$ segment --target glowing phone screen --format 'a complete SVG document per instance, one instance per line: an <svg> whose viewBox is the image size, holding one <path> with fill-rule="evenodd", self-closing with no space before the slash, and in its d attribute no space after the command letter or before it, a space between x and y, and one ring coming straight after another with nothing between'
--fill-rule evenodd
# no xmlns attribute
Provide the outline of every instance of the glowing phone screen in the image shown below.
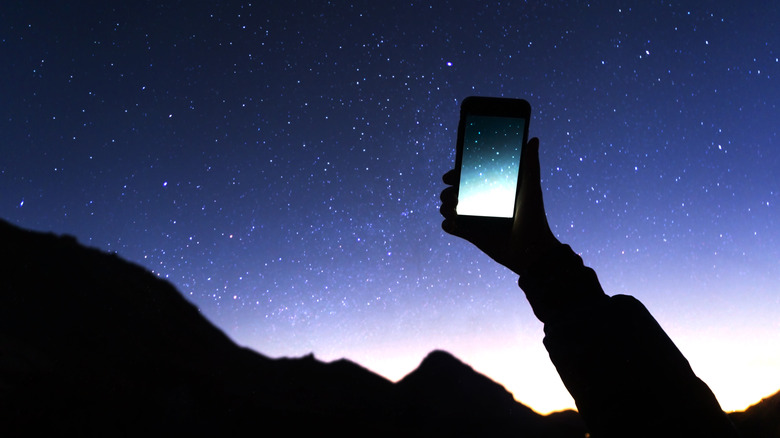
<svg viewBox="0 0 780 438"><path fill-rule="evenodd" d="M457 210L458 215L512 218L517 187L525 120L520 118L472 115L468 115L466 120Z"/></svg>

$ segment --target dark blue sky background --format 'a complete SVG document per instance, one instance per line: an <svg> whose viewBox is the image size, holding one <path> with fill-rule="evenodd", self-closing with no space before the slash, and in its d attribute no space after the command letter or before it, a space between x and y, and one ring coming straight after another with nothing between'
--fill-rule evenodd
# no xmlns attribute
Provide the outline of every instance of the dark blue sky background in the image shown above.
<svg viewBox="0 0 780 438"><path fill-rule="evenodd" d="M780 191L778 133L780 13L775 2L429 2L288 2L3 2L0 18L0 216L27 228L72 234L82 242L138 262L171 282L234 340L273 357L312 353L325 360L347 357L393 379L403 377L433 348L444 348L508 387L519 400L543 412L573 405L542 348L542 331L512 276L469 245L440 231L439 203L440 175L453 166L459 101L471 94L524 98L532 104L530 135L540 137L545 199L552 230L596 269L608 294L630 293L648 306L727 409L741 409L780 388Z"/></svg>

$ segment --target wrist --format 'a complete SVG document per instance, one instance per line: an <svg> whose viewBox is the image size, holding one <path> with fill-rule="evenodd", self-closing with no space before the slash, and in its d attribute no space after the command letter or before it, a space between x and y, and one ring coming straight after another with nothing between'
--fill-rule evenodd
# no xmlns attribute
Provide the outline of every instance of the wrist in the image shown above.
<svg viewBox="0 0 780 438"><path fill-rule="evenodd" d="M558 243L541 249L533 250L533 258L529 260L521 274L518 283L524 291L537 317L543 322L547 323L554 319L559 319L572 312L595 305L607 298L601 287L594 271L584 265L580 256L573 252L568 245Z"/></svg>

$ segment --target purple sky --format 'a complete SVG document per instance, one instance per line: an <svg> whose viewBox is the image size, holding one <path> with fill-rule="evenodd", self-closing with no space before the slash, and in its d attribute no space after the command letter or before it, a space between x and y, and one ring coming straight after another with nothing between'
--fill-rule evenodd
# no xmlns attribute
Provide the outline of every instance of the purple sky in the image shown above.
<svg viewBox="0 0 780 438"><path fill-rule="evenodd" d="M63 233L146 266L171 282L234 340L272 357L313 354L324 361L346 357L394 380L411 371L431 349L445 349L507 387L518 400L541 412L574 406L542 347L543 334L512 274L466 243L441 232L439 210L440 175L453 166L459 101L470 94L524 98L532 104L531 136L539 136L545 201L552 229L596 270L608 294L633 294L650 309L727 410L742 409L780 389L780 153L778 142L780 83L780 13L776 2L623 2L609 6L574 3L535 7L533 2L272 2L135 2L79 2L77 6L13 1L0 6L0 121L0 216L26 228Z"/></svg>

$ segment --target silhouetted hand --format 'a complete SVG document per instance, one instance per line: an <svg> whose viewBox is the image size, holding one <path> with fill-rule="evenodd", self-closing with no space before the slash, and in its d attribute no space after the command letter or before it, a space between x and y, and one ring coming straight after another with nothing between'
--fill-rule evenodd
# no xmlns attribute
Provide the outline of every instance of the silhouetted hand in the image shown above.
<svg viewBox="0 0 780 438"><path fill-rule="evenodd" d="M550 230L544 209L540 178L539 152L539 142L537 138L531 138L522 152L521 164L520 209L514 223L507 221L505 226L492 226L481 229L459 226L456 210L458 191L458 170L454 169L443 175L443 181L450 186L442 190L440 211L444 219L441 226L445 232L468 240L493 259L518 274L523 274L538 254L546 253L560 244Z"/></svg>

